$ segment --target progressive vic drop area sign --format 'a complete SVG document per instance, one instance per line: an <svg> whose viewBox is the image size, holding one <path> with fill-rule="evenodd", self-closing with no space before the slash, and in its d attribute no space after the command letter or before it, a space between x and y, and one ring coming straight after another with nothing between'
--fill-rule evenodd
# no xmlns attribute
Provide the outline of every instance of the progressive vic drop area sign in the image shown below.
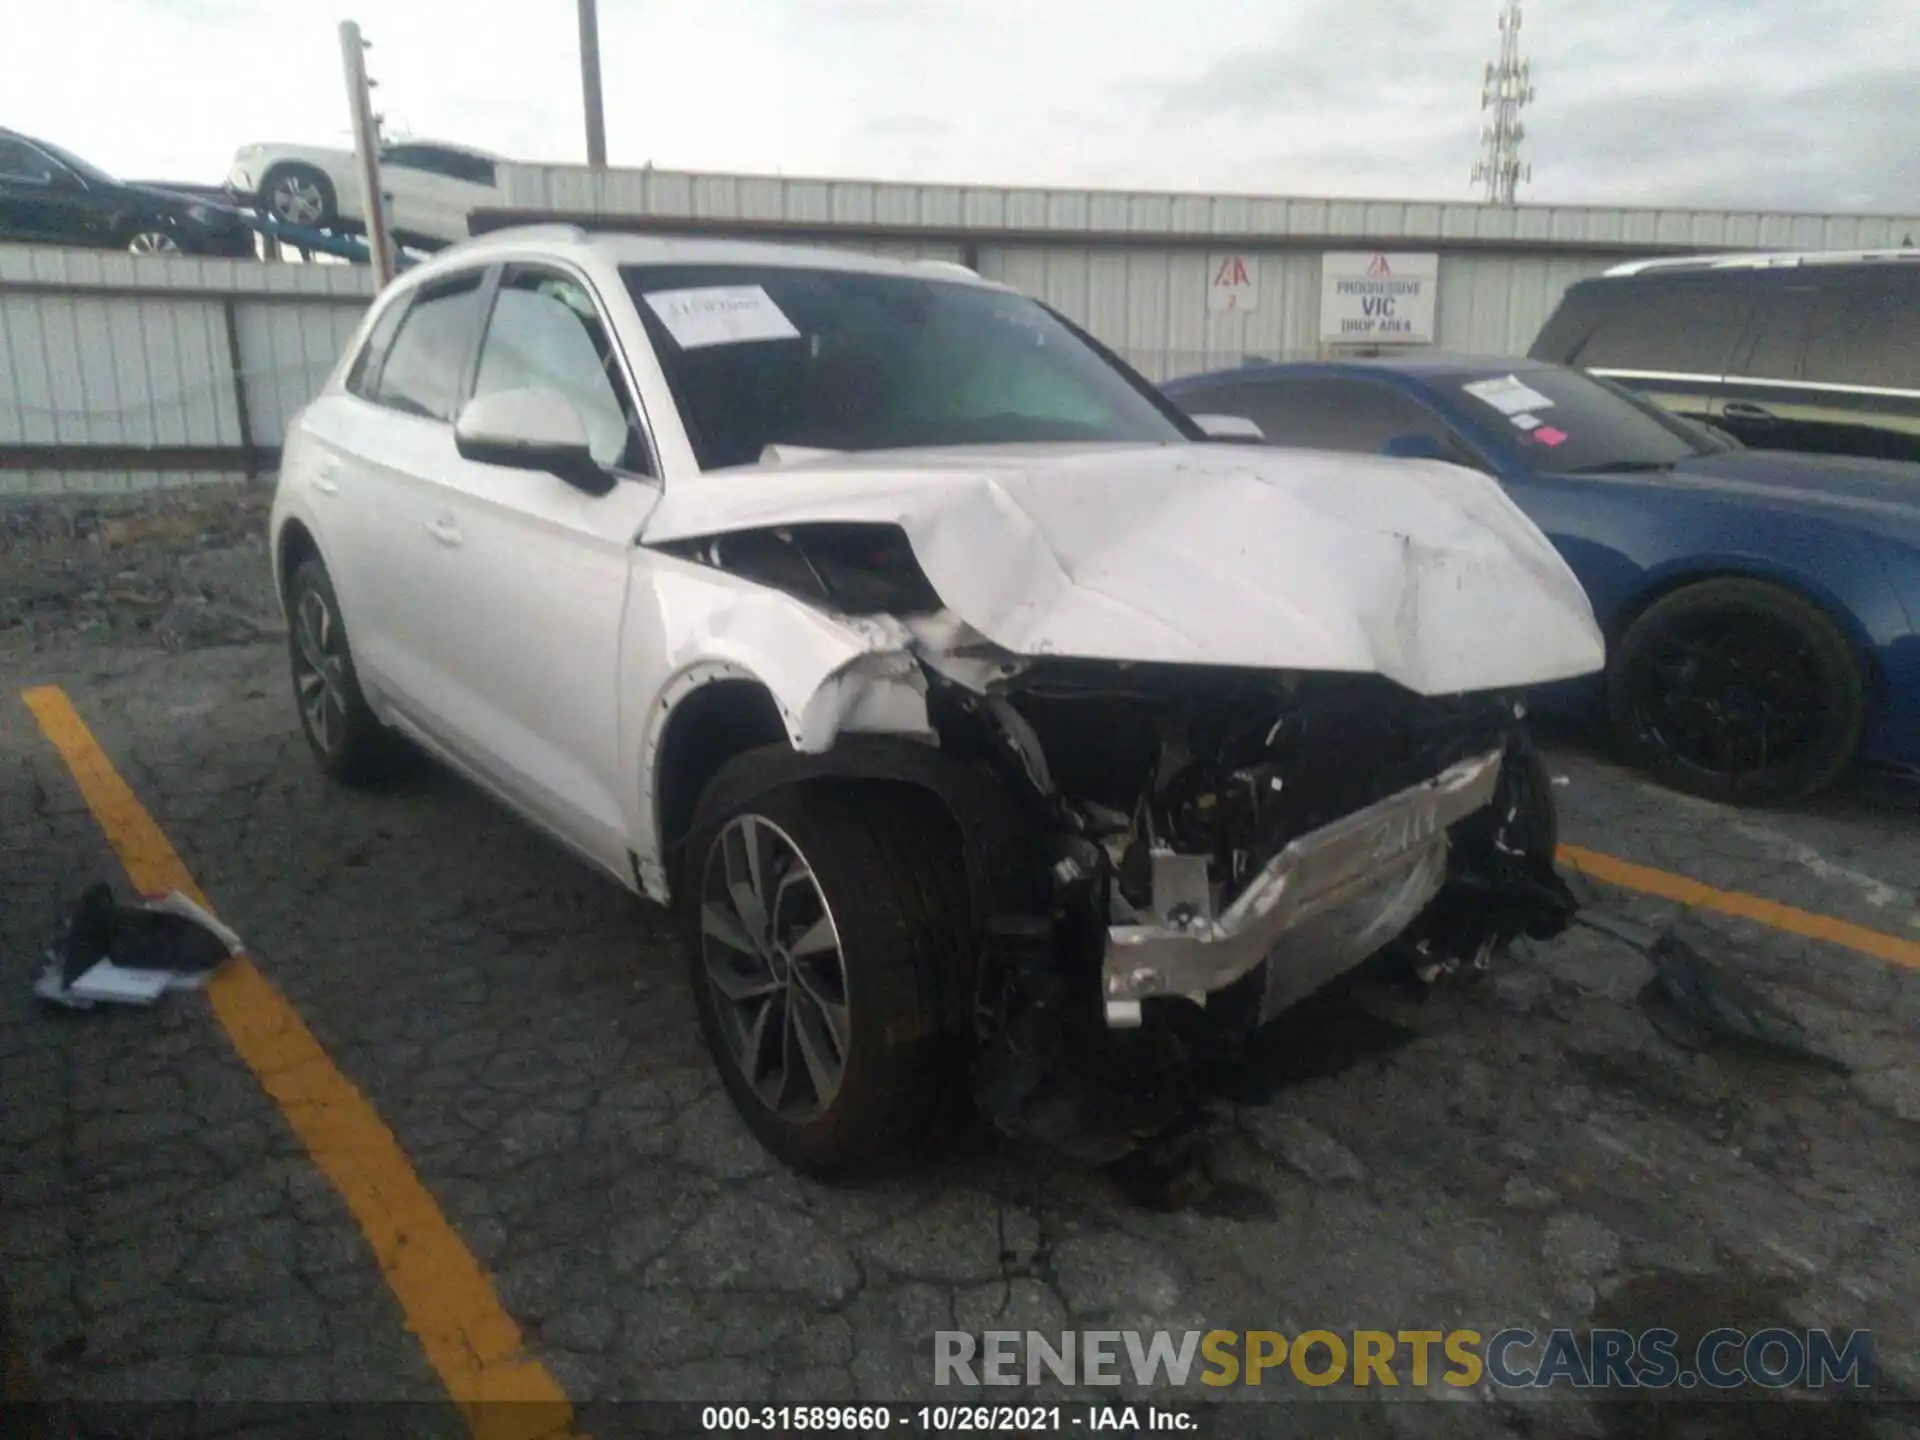
<svg viewBox="0 0 1920 1440"><path fill-rule="evenodd" d="M1321 342L1336 345L1425 344L1433 343L1439 256L1432 253L1333 252L1322 255Z"/></svg>

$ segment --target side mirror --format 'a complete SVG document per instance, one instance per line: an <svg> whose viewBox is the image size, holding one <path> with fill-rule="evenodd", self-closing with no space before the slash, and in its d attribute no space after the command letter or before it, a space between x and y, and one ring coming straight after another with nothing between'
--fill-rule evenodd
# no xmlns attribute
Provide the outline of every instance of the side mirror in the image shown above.
<svg viewBox="0 0 1920 1440"><path fill-rule="evenodd" d="M1212 414L1197 414L1190 417L1208 439L1258 444L1265 443L1266 438L1260 426L1250 418L1234 415Z"/></svg>
<svg viewBox="0 0 1920 1440"><path fill-rule="evenodd" d="M464 405L455 423L455 448L462 457L473 462L550 473L590 495L608 494L615 479L593 459L586 427L576 408L563 395L545 389L518 389L476 396Z"/></svg>
<svg viewBox="0 0 1920 1440"><path fill-rule="evenodd" d="M1381 448L1380 453L1389 457L1398 458L1453 462L1454 458L1441 440L1429 434L1417 433L1392 437Z"/></svg>

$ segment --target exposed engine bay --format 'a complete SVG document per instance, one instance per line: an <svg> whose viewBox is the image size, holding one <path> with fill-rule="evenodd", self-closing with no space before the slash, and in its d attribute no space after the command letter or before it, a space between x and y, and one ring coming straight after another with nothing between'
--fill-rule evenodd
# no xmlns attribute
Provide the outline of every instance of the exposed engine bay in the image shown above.
<svg viewBox="0 0 1920 1440"><path fill-rule="evenodd" d="M1010 655L947 613L902 532L886 525L820 524L745 531L672 545L672 553L785 592L833 614L904 622L924 681L926 719L942 754L994 777L1019 813L1040 866L1038 914L1003 916L979 935L974 995L977 1097L992 1120L1099 1158L1116 1158L1176 1125L1192 1106L1195 1063L1231 1057L1266 1021L1362 963L1428 983L1457 970L1482 970L1517 936L1553 936L1572 919L1575 901L1553 872L1555 829L1551 788L1525 734L1523 704L1506 692L1422 696L1380 675Z"/></svg>

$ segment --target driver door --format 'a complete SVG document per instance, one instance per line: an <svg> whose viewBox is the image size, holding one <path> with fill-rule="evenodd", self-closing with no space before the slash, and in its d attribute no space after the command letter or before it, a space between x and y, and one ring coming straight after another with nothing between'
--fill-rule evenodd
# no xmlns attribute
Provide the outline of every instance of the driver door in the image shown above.
<svg viewBox="0 0 1920 1440"><path fill-rule="evenodd" d="M585 279L557 267L516 263L505 268L482 336L473 394L532 388L556 392L572 403L586 425L595 459L617 479L610 492L595 496L549 473L450 458L425 529L435 548L436 593L426 640L452 693L445 738L470 770L539 823L617 875L628 875L627 796L633 777L621 773L619 742L622 623L638 534L659 498L656 465L602 306Z"/></svg>

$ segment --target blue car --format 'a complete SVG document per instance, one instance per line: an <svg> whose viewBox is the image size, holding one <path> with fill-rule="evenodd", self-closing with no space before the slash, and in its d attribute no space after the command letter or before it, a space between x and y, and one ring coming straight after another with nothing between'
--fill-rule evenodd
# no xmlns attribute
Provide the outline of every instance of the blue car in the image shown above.
<svg viewBox="0 0 1920 1440"><path fill-rule="evenodd" d="M1541 361L1426 355L1387 359L1250 366L1172 381L1163 387L1189 415L1251 419L1269 444L1448 461L1490 473L1554 543L1586 588L1610 646L1606 674L1535 697L1541 710L1606 714L1629 757L1675 789L1726 801L1767 804L1804 798L1826 786L1857 757L1920 769L1920 465L1745 449L1729 436L1677 417L1607 381ZM1230 439L1231 422L1207 427Z"/></svg>

